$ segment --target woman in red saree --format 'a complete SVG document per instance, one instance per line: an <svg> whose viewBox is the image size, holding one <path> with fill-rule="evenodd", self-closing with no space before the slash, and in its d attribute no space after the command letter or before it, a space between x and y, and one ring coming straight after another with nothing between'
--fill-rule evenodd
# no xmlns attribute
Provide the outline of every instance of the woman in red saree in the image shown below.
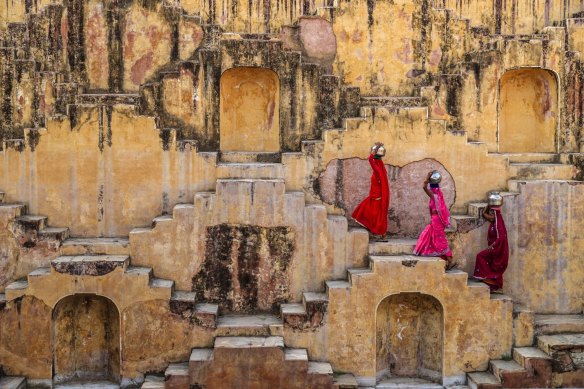
<svg viewBox="0 0 584 389"><path fill-rule="evenodd" d="M509 255L508 243L506 227L502 217L500 207L492 207L488 205L483 212L483 215L490 223L488 230L487 239L488 247L477 254L473 277L484 282L490 287L491 291L503 288L503 274L507 268Z"/></svg>
<svg viewBox="0 0 584 389"><path fill-rule="evenodd" d="M369 162L373 170L369 195L357 206L352 214L352 218L367 229L373 234L381 238L386 234L387 230L389 201L390 197L387 172L384 164L382 158L385 153L382 143L376 142L371 151L369 158Z"/></svg>
<svg viewBox="0 0 584 389"><path fill-rule="evenodd" d="M423 189L430 199L429 206L431 221L422 232L419 237L414 250L414 254L420 256L437 256L447 261L446 271L453 268L457 265L452 260L452 253L449 247L445 232L445 228L450 227L450 214L439 185L441 178L439 173L435 171L429 173L423 185Z"/></svg>

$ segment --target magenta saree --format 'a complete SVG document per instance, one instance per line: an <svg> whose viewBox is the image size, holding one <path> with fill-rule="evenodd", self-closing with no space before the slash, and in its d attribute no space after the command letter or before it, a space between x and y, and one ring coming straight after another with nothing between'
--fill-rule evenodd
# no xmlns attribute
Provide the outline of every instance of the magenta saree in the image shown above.
<svg viewBox="0 0 584 389"><path fill-rule="evenodd" d="M445 228L450 227L450 215L441 191L439 187L431 188L433 195L429 202L429 206L431 217L431 222L425 228L420 235L414 250L414 255L425 256L452 256L445 233Z"/></svg>

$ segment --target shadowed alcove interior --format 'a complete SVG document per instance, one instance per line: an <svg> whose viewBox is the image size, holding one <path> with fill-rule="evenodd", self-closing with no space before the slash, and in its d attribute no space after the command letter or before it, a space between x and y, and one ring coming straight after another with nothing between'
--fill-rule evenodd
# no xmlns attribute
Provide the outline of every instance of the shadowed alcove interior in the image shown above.
<svg viewBox="0 0 584 389"><path fill-rule="evenodd" d="M101 296L90 294L76 294L64 298L57 303L53 311L53 372L55 382L62 382L82 380L87 381L107 381L120 382L120 321L118 309L111 300Z"/></svg>
<svg viewBox="0 0 584 389"><path fill-rule="evenodd" d="M226 70L221 77L220 88L220 145L221 151L280 152L279 104L280 90L279 80L277 74L269 69L257 67L239 67Z"/></svg>
<svg viewBox="0 0 584 389"><path fill-rule="evenodd" d="M557 78L551 71L540 68L521 68L507 71L500 79L499 126L499 151L512 153L523 152L556 152L556 145L555 138L557 125L558 107L558 93Z"/></svg>
<svg viewBox="0 0 584 389"><path fill-rule="evenodd" d="M377 376L379 380L388 377L419 377L439 382L442 376L443 334L443 307L435 297L418 293L401 293L386 297L377 307L376 323Z"/></svg>

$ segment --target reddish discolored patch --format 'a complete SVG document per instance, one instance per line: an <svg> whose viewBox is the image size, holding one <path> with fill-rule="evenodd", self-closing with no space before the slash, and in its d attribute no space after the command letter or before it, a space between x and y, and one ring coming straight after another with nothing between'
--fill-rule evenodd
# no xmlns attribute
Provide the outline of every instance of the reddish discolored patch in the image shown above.
<svg viewBox="0 0 584 389"><path fill-rule="evenodd" d="M138 60L134 64L131 68L131 81L136 85L141 85L145 79L146 73L151 69L153 62L153 53L149 52L144 55Z"/></svg>

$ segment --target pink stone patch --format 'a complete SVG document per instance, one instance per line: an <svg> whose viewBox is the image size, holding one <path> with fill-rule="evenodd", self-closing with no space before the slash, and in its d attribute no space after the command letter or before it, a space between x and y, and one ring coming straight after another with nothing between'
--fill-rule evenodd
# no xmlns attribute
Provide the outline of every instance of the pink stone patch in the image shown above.
<svg viewBox="0 0 584 389"><path fill-rule="evenodd" d="M309 62L317 63L322 66L328 66L332 64L336 55L336 37L330 22L320 17L301 17L299 23L299 36L304 55Z"/></svg>

